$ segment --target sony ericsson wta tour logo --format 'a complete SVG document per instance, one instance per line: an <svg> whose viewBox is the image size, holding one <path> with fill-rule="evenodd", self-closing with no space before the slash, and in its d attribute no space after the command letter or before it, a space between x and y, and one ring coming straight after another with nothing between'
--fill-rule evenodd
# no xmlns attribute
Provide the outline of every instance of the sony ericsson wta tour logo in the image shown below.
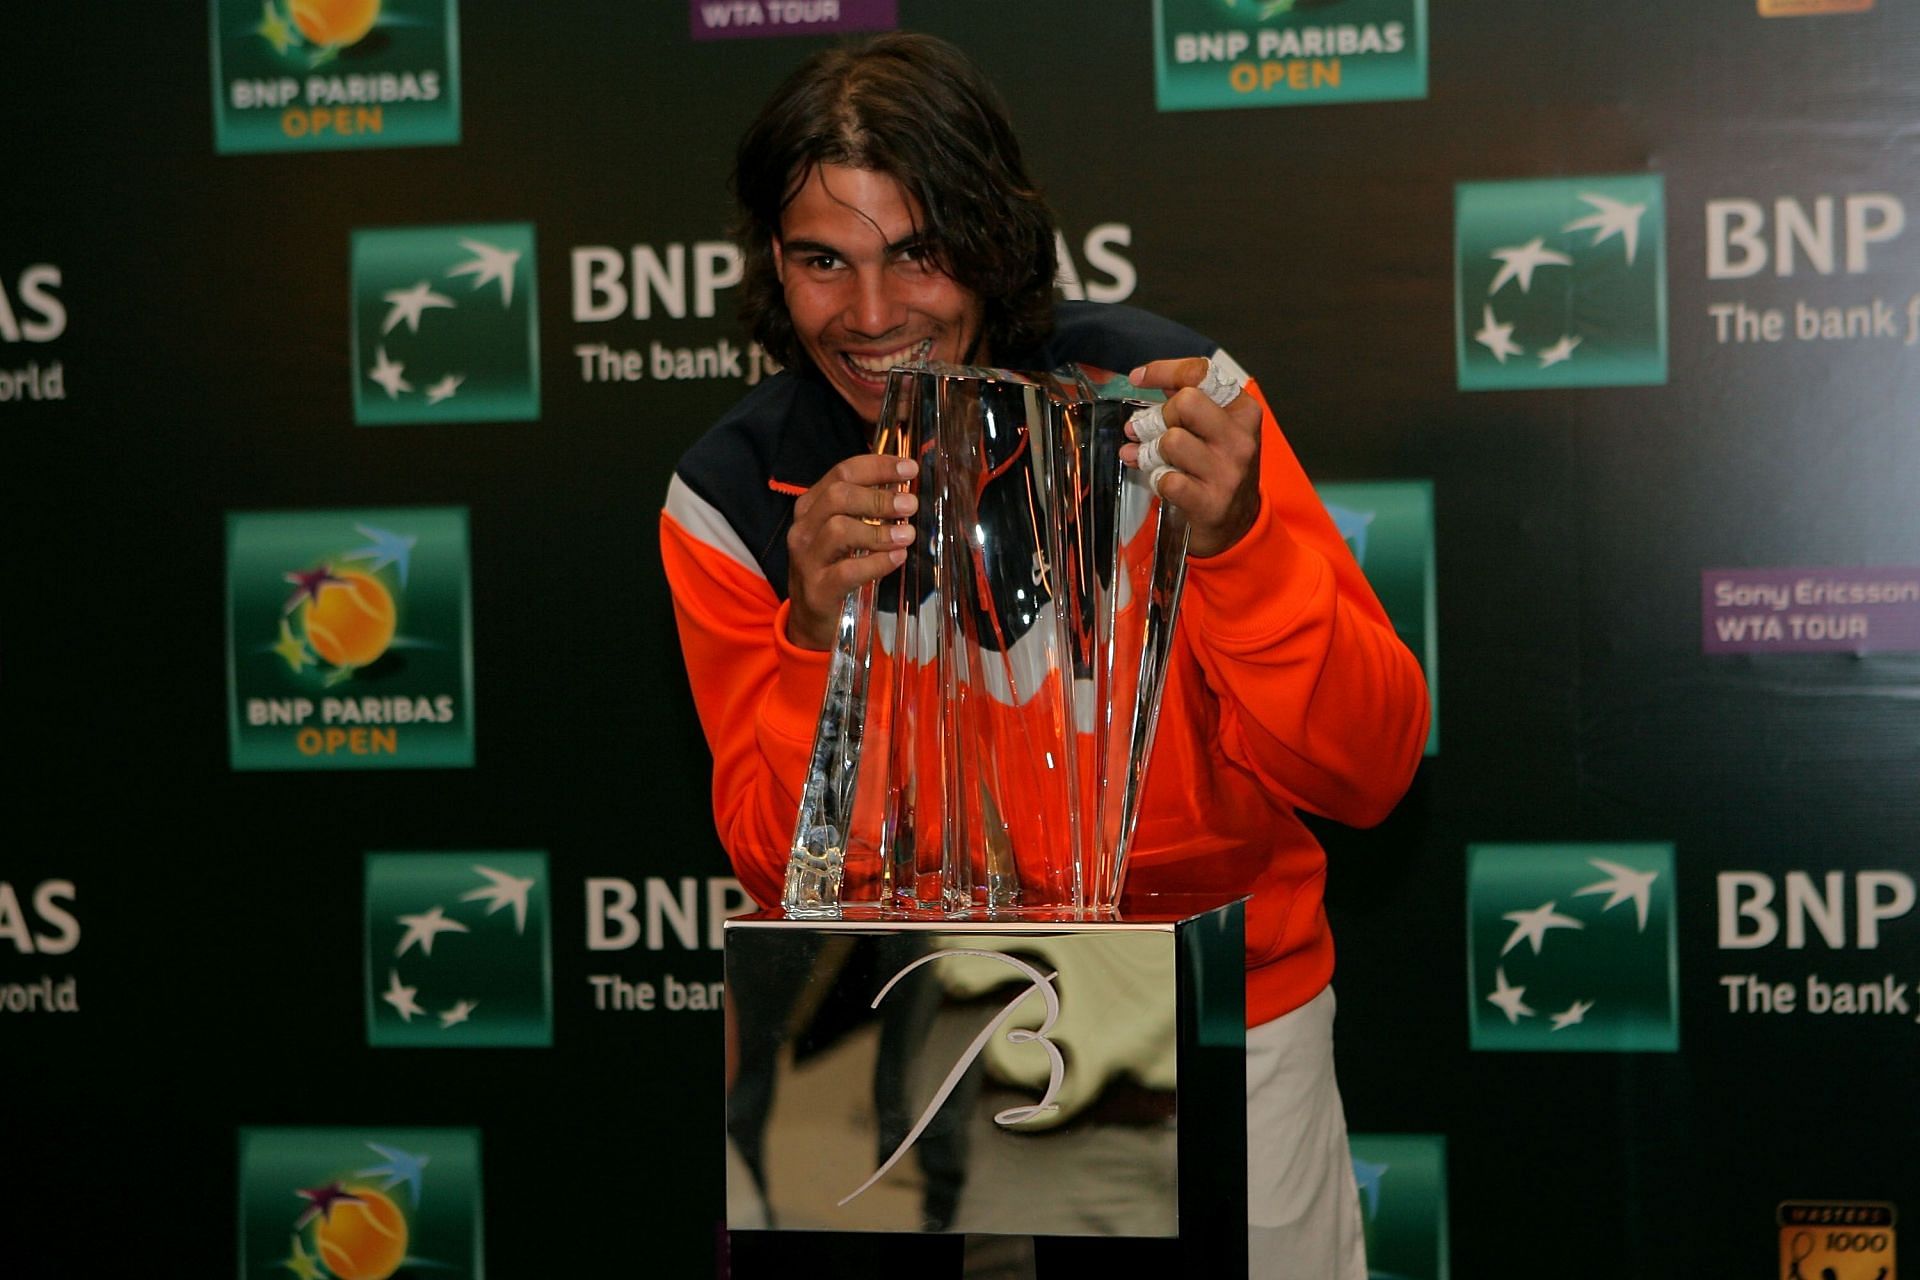
<svg viewBox="0 0 1920 1280"><path fill-rule="evenodd" d="M1456 345L1459 388L1466 390L1577 387L1664 384L1668 374L1663 181L1659 174L1458 184L1456 188Z"/></svg>
<svg viewBox="0 0 1920 1280"><path fill-rule="evenodd" d="M466 514L462 508L403 508L329 512L245 513L228 516L229 688L232 765L238 769L464 766L473 764L472 689Z"/></svg>
<svg viewBox="0 0 1920 1280"><path fill-rule="evenodd" d="M1476 1050L1571 1051L1676 1051L1678 1047L1673 848L1665 844L1568 844L1564 845L1475 845L1468 848L1468 927L1471 1047Z"/></svg>
<svg viewBox="0 0 1920 1280"><path fill-rule="evenodd" d="M479 1137L474 1129L386 1129L285 1128L240 1130L239 1164L242 1277L292 1276L300 1280L386 1280L390 1277L477 1280L483 1276Z"/></svg>
<svg viewBox="0 0 1920 1280"><path fill-rule="evenodd" d="M1371 1280L1445 1280L1448 1274L1448 1210L1444 1136L1434 1135L1355 1133L1350 1139L1353 1166L1361 1203Z"/></svg>
<svg viewBox="0 0 1920 1280"><path fill-rule="evenodd" d="M360 425L533 420L539 416L538 344L534 229L529 223L358 230L352 235L352 326L354 415Z"/></svg>
<svg viewBox="0 0 1920 1280"><path fill-rule="evenodd" d="M211 0L216 149L220 154L457 143L460 139L456 10L454 0Z"/></svg>
<svg viewBox="0 0 1920 1280"><path fill-rule="evenodd" d="M551 1045L550 884L544 852L376 853L367 855L365 908L367 1029L373 1047L546 1047Z"/></svg>
<svg viewBox="0 0 1920 1280"><path fill-rule="evenodd" d="M1386 611L1398 635L1422 664L1430 692L1430 731L1424 754L1435 757L1439 749L1439 725L1435 563L1432 482L1424 480L1326 483L1315 486L1321 501Z"/></svg>

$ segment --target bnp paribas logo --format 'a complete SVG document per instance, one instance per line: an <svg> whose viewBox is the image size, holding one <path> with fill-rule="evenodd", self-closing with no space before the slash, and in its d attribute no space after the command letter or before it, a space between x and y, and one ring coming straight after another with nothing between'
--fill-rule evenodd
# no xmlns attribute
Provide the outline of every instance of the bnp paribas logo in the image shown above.
<svg viewBox="0 0 1920 1280"><path fill-rule="evenodd" d="M374 853L367 855L365 892L366 1016L369 1044L375 1047L548 1047L552 1040L551 1005L550 888L544 852L483 852L479 853Z"/></svg>
<svg viewBox="0 0 1920 1280"><path fill-rule="evenodd" d="M474 758L467 518L459 508L374 508L333 511L233 513L228 516L227 539L230 743L234 769L380 768L469 766Z"/></svg>
<svg viewBox="0 0 1920 1280"><path fill-rule="evenodd" d="M1659 175L1638 175L1464 183L1456 186L1456 338L1458 386L1466 390L1658 385L1667 381L1667 321L1663 181Z"/></svg>
<svg viewBox="0 0 1920 1280"><path fill-rule="evenodd" d="M458 143L460 139L459 70L456 0L211 0L212 58L216 150L221 153L317 150Z"/></svg>
<svg viewBox="0 0 1920 1280"><path fill-rule="evenodd" d="M1449 1273L1448 1206L1444 1136L1403 1134L1353 1134L1350 1139L1353 1167L1360 1196L1370 1277L1374 1280L1447 1280Z"/></svg>
<svg viewBox="0 0 1920 1280"><path fill-rule="evenodd" d="M354 416L360 425L532 420L540 416L534 227L522 223L356 230L352 237L351 290Z"/></svg>
<svg viewBox="0 0 1920 1280"><path fill-rule="evenodd" d="M1160 110L1303 105L1340 102L1424 98L1427 93L1427 0L1155 0L1156 94Z"/></svg>
<svg viewBox="0 0 1920 1280"><path fill-rule="evenodd" d="M1439 749L1436 573L1434 543L1433 490L1430 480L1325 483L1315 486L1322 502L1386 611L1398 635L1422 664L1430 692L1431 726L1424 754L1435 757Z"/></svg>
<svg viewBox="0 0 1920 1280"><path fill-rule="evenodd" d="M1485 844L1468 848L1468 927L1471 1048L1478 1050L1563 1051L1677 1051L1678 1045L1673 846L1666 844Z"/></svg>
<svg viewBox="0 0 1920 1280"><path fill-rule="evenodd" d="M239 1132L240 1277L294 1276L300 1280L387 1280L392 1276L479 1280L483 1275L480 1135L472 1129L412 1128L248 1128Z"/></svg>

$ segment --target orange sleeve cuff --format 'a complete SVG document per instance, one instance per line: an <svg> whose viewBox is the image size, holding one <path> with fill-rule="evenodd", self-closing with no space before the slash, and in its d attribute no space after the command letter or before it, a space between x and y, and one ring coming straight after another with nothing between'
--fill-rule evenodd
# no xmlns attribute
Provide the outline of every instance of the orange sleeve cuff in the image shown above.
<svg viewBox="0 0 1920 1280"><path fill-rule="evenodd" d="M815 736L832 656L830 652L801 648L789 638L787 627L791 601L783 601L773 616L773 631L778 657L778 669L772 693L764 710L763 726L766 730L791 741L810 746Z"/></svg>

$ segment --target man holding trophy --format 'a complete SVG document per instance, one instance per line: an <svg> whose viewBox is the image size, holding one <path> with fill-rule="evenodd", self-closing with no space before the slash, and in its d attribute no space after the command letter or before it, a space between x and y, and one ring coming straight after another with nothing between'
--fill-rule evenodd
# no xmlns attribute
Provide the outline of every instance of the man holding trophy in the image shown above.
<svg viewBox="0 0 1920 1280"><path fill-rule="evenodd" d="M903 565L916 536L915 462L873 446L891 368L926 363L1044 371L1075 363L1125 373L1136 387L1165 391L1164 432L1120 451L1188 521L1186 587L1167 656L1158 726L1128 857L1129 890L1250 896L1246 911L1249 1254L1254 1275L1365 1277L1361 1222L1332 1060L1333 946L1321 901L1327 860L1297 811L1367 826L1386 816L1410 782L1428 732L1425 682L1318 501L1256 384L1217 346L1183 327L1131 308L1055 301L1054 229L996 94L962 54L932 37L892 35L816 55L778 90L740 143L735 173L745 252L744 313L756 339L787 370L755 387L681 461L662 516L662 547L695 701L714 758L716 823L744 888L762 907L779 904L843 599Z"/></svg>

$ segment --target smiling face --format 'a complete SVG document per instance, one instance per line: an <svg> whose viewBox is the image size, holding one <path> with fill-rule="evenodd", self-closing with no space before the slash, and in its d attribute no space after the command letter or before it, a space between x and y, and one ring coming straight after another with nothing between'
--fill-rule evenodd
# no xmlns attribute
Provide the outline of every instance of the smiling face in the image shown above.
<svg viewBox="0 0 1920 1280"><path fill-rule="evenodd" d="M877 421L888 372L894 365L922 360L958 363L981 362L985 354L977 350L984 308L978 296L932 265L920 205L892 176L866 170L824 164L813 169L781 216L780 233L773 246L775 263L798 341L815 364L866 423Z"/></svg>

